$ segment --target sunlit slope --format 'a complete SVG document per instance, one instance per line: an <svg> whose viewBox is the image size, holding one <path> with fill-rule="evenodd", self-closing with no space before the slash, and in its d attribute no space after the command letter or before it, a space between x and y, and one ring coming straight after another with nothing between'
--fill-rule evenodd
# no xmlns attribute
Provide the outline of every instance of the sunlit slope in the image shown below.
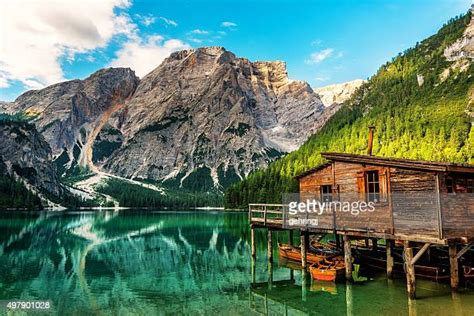
<svg viewBox="0 0 474 316"><path fill-rule="evenodd" d="M326 151L366 154L368 126L376 126L373 154L379 156L463 163L474 163L474 131L472 127L474 90L473 83L474 72L472 59L461 57L448 61L444 55L445 49L462 37L471 19L471 14L469 13L451 20L435 34L395 57L389 62L382 66L330 120L322 130L311 137L300 149L273 163L266 169L254 172L247 179L232 186L226 191L225 202L227 207L244 207L250 202L281 202L281 193L297 190L296 182L291 178L295 175L323 163L320 153Z"/></svg>

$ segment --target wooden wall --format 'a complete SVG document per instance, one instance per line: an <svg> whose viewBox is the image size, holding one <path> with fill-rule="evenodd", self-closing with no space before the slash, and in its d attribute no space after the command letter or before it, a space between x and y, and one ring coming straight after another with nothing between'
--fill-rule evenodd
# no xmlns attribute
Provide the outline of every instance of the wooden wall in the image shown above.
<svg viewBox="0 0 474 316"><path fill-rule="evenodd" d="M335 216L330 213L319 217L321 228L334 228L334 222L338 230L361 231L407 235L416 235L420 237L438 238L442 229L444 238L459 237L474 237L474 194L464 194L469 197L457 200L453 195L446 194L446 175L440 174L438 185L437 172L404 169L400 168L357 164L359 163L335 162L334 163L299 179L300 194L320 198L320 186L325 185L332 185L334 200L345 201L362 201L366 200L365 191L365 172L372 170L378 170L382 200L376 204L376 210L371 213L367 212L356 215L338 211ZM463 188L455 184L457 190L462 192ZM438 196L438 186L442 194ZM456 177L461 175L449 175Z"/></svg>
<svg viewBox="0 0 474 316"><path fill-rule="evenodd" d="M469 237L474 238L474 193L468 193L467 182L468 179L474 182L474 174L458 174L452 173L440 175L440 201L442 209L442 225L445 238ZM446 178L450 178L453 184L454 192L449 194L447 191L446 182Z"/></svg>

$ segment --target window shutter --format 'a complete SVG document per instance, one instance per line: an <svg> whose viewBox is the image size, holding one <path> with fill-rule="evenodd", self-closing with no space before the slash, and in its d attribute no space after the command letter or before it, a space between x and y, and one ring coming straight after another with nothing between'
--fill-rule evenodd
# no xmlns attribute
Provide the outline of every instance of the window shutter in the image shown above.
<svg viewBox="0 0 474 316"><path fill-rule="evenodd" d="M360 193L365 193L365 185L364 172L358 172L357 175L357 192Z"/></svg>
<svg viewBox="0 0 474 316"><path fill-rule="evenodd" d="M380 201L382 202L386 202L387 200L388 186L387 179L387 172L386 168L384 168L379 171L379 179L380 197Z"/></svg>
<svg viewBox="0 0 474 316"><path fill-rule="evenodd" d="M356 182L357 186L357 194L352 198L356 198L360 201L365 201L366 199L366 193L365 182L365 173L362 171L357 173L357 178Z"/></svg>

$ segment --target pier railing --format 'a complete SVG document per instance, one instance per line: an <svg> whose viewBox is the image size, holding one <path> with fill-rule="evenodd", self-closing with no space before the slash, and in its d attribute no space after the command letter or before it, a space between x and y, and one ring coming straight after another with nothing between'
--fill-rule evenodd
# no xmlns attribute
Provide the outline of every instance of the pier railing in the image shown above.
<svg viewBox="0 0 474 316"><path fill-rule="evenodd" d="M266 226L283 226L283 211L286 206L286 208L289 206L282 204L249 204L249 219L250 223L254 223L259 224Z"/></svg>

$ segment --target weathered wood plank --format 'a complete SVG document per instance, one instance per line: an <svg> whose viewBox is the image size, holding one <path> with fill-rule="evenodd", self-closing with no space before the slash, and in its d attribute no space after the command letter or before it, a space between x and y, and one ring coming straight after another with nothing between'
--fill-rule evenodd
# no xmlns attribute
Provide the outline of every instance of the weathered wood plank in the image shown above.
<svg viewBox="0 0 474 316"><path fill-rule="evenodd" d="M416 297L416 288L415 267L413 263L412 265L413 255L413 249L408 241L407 243L406 241L404 248L404 261L406 274L407 284L407 290L409 299L415 299Z"/></svg>
<svg viewBox="0 0 474 316"><path fill-rule="evenodd" d="M343 242L344 240L344 252L345 272L345 276L347 281L352 281L352 263L351 244L350 236L344 235Z"/></svg>

